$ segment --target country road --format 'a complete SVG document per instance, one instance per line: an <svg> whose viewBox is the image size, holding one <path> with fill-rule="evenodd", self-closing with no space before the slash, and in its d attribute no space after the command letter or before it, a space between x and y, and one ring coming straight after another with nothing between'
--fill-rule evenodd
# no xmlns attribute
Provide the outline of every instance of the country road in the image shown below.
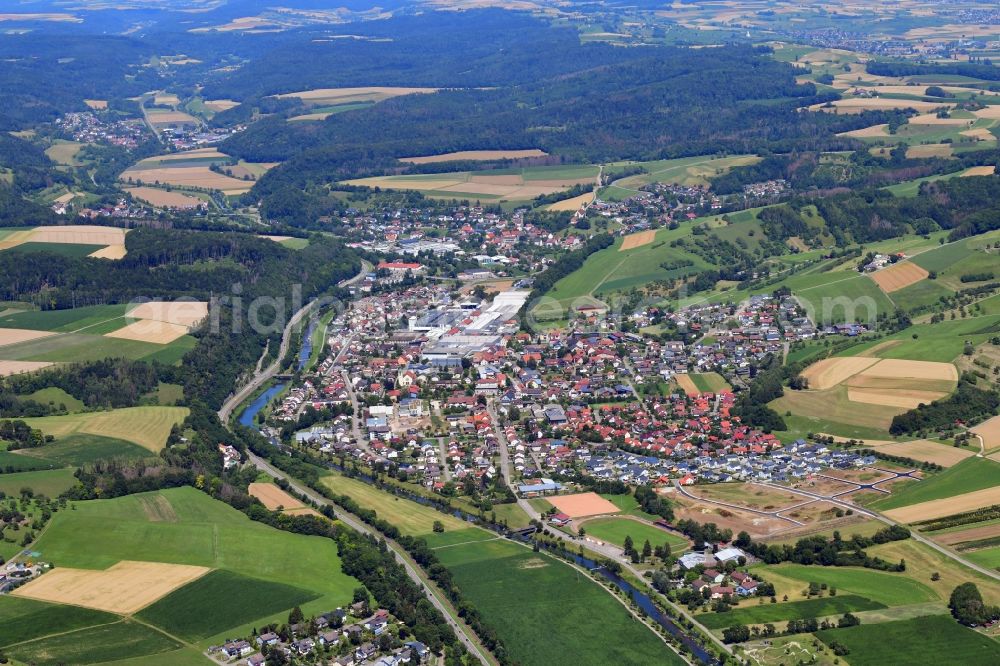
<svg viewBox="0 0 1000 666"><path fill-rule="evenodd" d="M497 663L494 657L471 636L476 636L471 628L457 620L457 613L435 584L412 561L401 546L331 501L321 496L275 468L263 459L248 451L249 460L258 469L277 479L285 479L294 491L321 505L328 505L334 508L338 520L357 532L383 539L398 563L402 565L411 579L424 590L426 597L443 615L451 628L467 650L484 665L491 666Z"/></svg>
<svg viewBox="0 0 1000 666"><path fill-rule="evenodd" d="M245 400L278 372L282 360L287 352L295 326L310 312L316 301L314 300L305 305L293 315L284 329L280 346L274 362L266 368L260 371L258 363L258 370L250 381L226 400L218 411L218 417L223 424L227 424L234 410ZM361 270L357 275L338 284L339 287L347 287L361 280L371 269L371 264L363 259Z"/></svg>

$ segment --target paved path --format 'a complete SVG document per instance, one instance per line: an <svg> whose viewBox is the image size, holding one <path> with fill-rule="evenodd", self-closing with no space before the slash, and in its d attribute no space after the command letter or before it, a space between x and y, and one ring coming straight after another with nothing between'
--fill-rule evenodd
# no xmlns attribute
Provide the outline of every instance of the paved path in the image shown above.
<svg viewBox="0 0 1000 666"><path fill-rule="evenodd" d="M471 628L456 621L457 613L444 595L430 579L414 564L401 546L329 500L301 484L270 465L268 462L248 451L249 460L260 470L277 479L286 479L293 490L320 505L328 505L334 508L338 519L353 530L385 540L386 545L392 552L397 562L403 566L408 576L423 589L427 598L442 614L450 627L468 651L483 664L492 665L497 663L494 657L480 645Z"/></svg>

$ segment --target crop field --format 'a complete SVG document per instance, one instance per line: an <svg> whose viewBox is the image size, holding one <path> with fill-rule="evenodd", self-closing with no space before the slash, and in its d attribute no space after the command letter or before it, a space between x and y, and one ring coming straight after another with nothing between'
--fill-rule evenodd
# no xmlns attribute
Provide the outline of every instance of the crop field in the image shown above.
<svg viewBox="0 0 1000 666"><path fill-rule="evenodd" d="M112 614L79 607L45 603L4 594L0 599L0 649L12 644L28 641L43 637L56 627L65 632L78 630L86 627L115 622L120 618Z"/></svg>
<svg viewBox="0 0 1000 666"><path fill-rule="evenodd" d="M721 629L740 624L759 625L796 619L819 618L853 612L884 609L885 605L857 595L837 595L839 596L775 604L767 604L742 606L725 613L705 613L697 616L698 621L710 629Z"/></svg>
<svg viewBox="0 0 1000 666"><path fill-rule="evenodd" d="M30 459L40 464L50 464L58 466L80 467L102 459L113 459L136 460L150 457L152 452L132 442L114 438L82 433L76 433L59 439L54 442L40 447L22 450L17 453L18 457Z"/></svg>
<svg viewBox="0 0 1000 666"><path fill-rule="evenodd" d="M158 360L166 364L176 364L197 343L194 338L186 335L167 345L141 341L109 338L102 335L76 334L64 334L0 348L0 364L9 361L42 363L36 366L11 364L15 371L22 371L44 367L53 363L96 361L111 357L120 358Z"/></svg>
<svg viewBox="0 0 1000 666"><path fill-rule="evenodd" d="M707 186L710 178L723 174L735 167L754 164L761 159L754 155L741 155L728 157L702 156L638 163L646 169L646 173L630 176L613 181L609 188L605 188L600 192L601 199L616 200L634 196L642 187L655 183L676 184L686 186Z"/></svg>
<svg viewBox="0 0 1000 666"><path fill-rule="evenodd" d="M132 658L146 658L150 656L177 650L182 645L151 627L126 620L117 623L94 626L71 633L53 634L39 640L12 646L6 649L7 654L22 662L42 666L59 666L63 664L93 664Z"/></svg>
<svg viewBox="0 0 1000 666"><path fill-rule="evenodd" d="M649 524L624 517L613 517L609 518L598 518L581 522L578 526L584 528L587 537L592 537L622 547L626 536L630 535L637 548L641 549L644 542L648 540L652 546L665 544L669 545L673 554L677 555L689 547L688 541L680 536Z"/></svg>
<svg viewBox="0 0 1000 666"><path fill-rule="evenodd" d="M110 319L122 317L128 309L126 305L104 305L58 310L32 311L18 312L4 316L0 316L0 327L58 332L71 332L83 329L91 325L104 322Z"/></svg>
<svg viewBox="0 0 1000 666"><path fill-rule="evenodd" d="M223 570L215 570L176 590L147 607L138 614L138 618L185 640L194 641L207 638L225 631L233 626L248 623L260 617L279 613L316 599L319 595L312 592L275 582L256 579Z"/></svg>
<svg viewBox="0 0 1000 666"><path fill-rule="evenodd" d="M972 458L914 484L895 492L889 497L874 504L873 507L883 511L954 497L967 493L991 488L996 485L1000 468L1000 463L986 459ZM956 508L950 513L959 513L962 509Z"/></svg>
<svg viewBox="0 0 1000 666"><path fill-rule="evenodd" d="M697 389L701 392L718 393L732 390L732 388L722 376L714 372L707 373L689 373L687 376Z"/></svg>
<svg viewBox="0 0 1000 666"><path fill-rule="evenodd" d="M0 238L0 250L18 249L32 251L46 250L69 256L95 256L106 248L124 248L126 229L94 225L62 225L38 227L13 231ZM76 249L72 246L82 246Z"/></svg>
<svg viewBox="0 0 1000 666"><path fill-rule="evenodd" d="M274 95L278 98L296 98L309 105L322 106L361 102L378 102L404 95L417 94L427 94L436 92L440 89L434 88L402 87L355 87L353 88L334 88L318 89Z"/></svg>
<svg viewBox="0 0 1000 666"><path fill-rule="evenodd" d="M137 184L163 184L176 186L219 190L227 195L235 195L242 194L250 190L252 186L252 182L244 181L211 171L207 166L193 166L191 167L175 167L151 169L133 168L123 172L121 179L125 182L133 182Z"/></svg>
<svg viewBox="0 0 1000 666"><path fill-rule="evenodd" d="M128 561L123 560L103 571L58 567L21 587L14 592L14 596L55 603L72 605L121 614L132 614L176 589L185 585L208 573L208 568L198 566Z"/></svg>
<svg viewBox="0 0 1000 666"><path fill-rule="evenodd" d="M928 276L927 270L911 262L900 262L874 273L870 276L885 293L892 293L919 282Z"/></svg>
<svg viewBox="0 0 1000 666"><path fill-rule="evenodd" d="M754 566L750 572L758 572L766 580L774 583L779 600L785 593L792 599L800 596L800 592L808 587L809 582L824 583L837 590L837 595L857 595L888 607L910 605L938 601L939 597L929 586L902 573L892 573L853 567L827 567L790 564Z"/></svg>
<svg viewBox="0 0 1000 666"><path fill-rule="evenodd" d="M151 452L159 452L164 446L173 426L180 423L187 417L189 410L185 407L143 406L100 412L95 412L24 419L30 426L59 439L77 434L86 434L123 440L137 444Z"/></svg>
<svg viewBox="0 0 1000 666"><path fill-rule="evenodd" d="M505 540L493 540L438 549L436 553L466 597L480 612L485 621L495 628L513 660L523 663L561 663L566 657L566 643L561 640L551 640L551 636L573 636L573 662L582 666L616 663L682 664L682 660L645 626L633 620L619 602L586 575L544 553L534 553L530 549Z"/></svg>
<svg viewBox="0 0 1000 666"><path fill-rule="evenodd" d="M618 249L620 252L629 250L644 246L651 243L655 240L656 234L656 230L647 230L630 234L622 238L622 242Z"/></svg>
<svg viewBox="0 0 1000 666"><path fill-rule="evenodd" d="M818 638L829 645L835 642L848 647L851 666L880 666L891 663L932 663L944 666L985 666L1000 662L1000 644L972 630L962 626L948 616L933 615L895 622L859 625L851 628L824 630L815 633Z"/></svg>
<svg viewBox="0 0 1000 666"><path fill-rule="evenodd" d="M481 171L464 171L433 174L382 176L344 181L350 185L405 190L416 190L434 198L499 200L524 201L565 190L576 185L593 183L599 171L597 166L579 166L532 167Z"/></svg>
<svg viewBox="0 0 1000 666"><path fill-rule="evenodd" d="M903 523L916 522L914 521L942 517L1000 503L1000 485L975 491L961 494L941 499L918 503L894 509L883 510L886 516Z"/></svg>
<svg viewBox="0 0 1000 666"><path fill-rule="evenodd" d="M579 210L594 200L594 193L590 192L574 197L562 200L549 205L546 210L554 212L574 212Z"/></svg>
<svg viewBox="0 0 1000 666"><path fill-rule="evenodd" d="M452 152L429 156L400 158L400 161L413 164L424 164L454 161L476 161L513 160L547 156L547 152L537 149L526 149L522 150L476 150Z"/></svg>
<svg viewBox="0 0 1000 666"><path fill-rule="evenodd" d="M130 194L135 198L146 202L156 207L178 209L189 209L196 208L205 204L202 199L182 193L149 187L124 188Z"/></svg>
<svg viewBox="0 0 1000 666"><path fill-rule="evenodd" d="M270 511L281 509L283 513L298 515L309 514L318 516L320 514L273 483L250 483L248 490L249 494L259 500Z"/></svg>
<svg viewBox="0 0 1000 666"><path fill-rule="evenodd" d="M825 104L818 104L808 107L812 111L821 111L841 114L845 113L849 114L860 113L869 110L913 109L919 112L926 113L932 112L941 107L946 106L951 108L952 104L937 102L927 102L918 100L885 98L884 97L870 98L860 97L856 98L846 98L832 101L829 107Z"/></svg>
<svg viewBox="0 0 1000 666"><path fill-rule="evenodd" d="M301 605L306 616L330 610L348 601L357 581L341 573L336 543L328 539L284 532L250 520L245 515L193 488L186 487L107 500L76 502L76 511L63 511L56 514L34 546L45 558L60 567L104 570L123 560L190 565L224 570L257 580L271 581L317 594L316 598ZM217 620L220 625L226 620L233 635L248 633L250 628L242 616ZM258 627L281 616L266 611L254 618Z"/></svg>
<svg viewBox="0 0 1000 666"><path fill-rule="evenodd" d="M907 442L894 442L879 445L875 447L879 452L890 455L908 457L916 460L938 464L944 467L951 467L974 455L971 451L936 442L932 440L916 440Z"/></svg>
<svg viewBox="0 0 1000 666"><path fill-rule="evenodd" d="M147 110L149 122L154 125L196 125L197 121L194 117L184 112L151 108Z"/></svg>
<svg viewBox="0 0 1000 666"><path fill-rule="evenodd" d="M322 484L337 494L348 495L362 506L374 510L379 516L399 528L403 534L414 536L428 535L433 533L433 524L439 520L447 531L468 529L470 525L454 516L440 512L432 508L382 491L366 483L340 475L331 475L322 478Z"/></svg>

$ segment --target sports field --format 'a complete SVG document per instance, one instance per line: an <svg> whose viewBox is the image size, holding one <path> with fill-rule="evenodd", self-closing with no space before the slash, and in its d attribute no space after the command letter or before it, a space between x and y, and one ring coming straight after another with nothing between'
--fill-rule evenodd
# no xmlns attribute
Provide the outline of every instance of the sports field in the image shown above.
<svg viewBox="0 0 1000 666"><path fill-rule="evenodd" d="M626 536L630 536L636 547L641 550L643 543L648 540L652 546L667 544L675 555L688 548L689 544L686 539L678 535L640 521L622 517L613 518L599 518L585 521L577 526L585 529L586 535L622 547Z"/></svg>
<svg viewBox="0 0 1000 666"><path fill-rule="evenodd" d="M935 615L894 622L874 624L864 624L850 628L819 631L815 636L829 645L835 642L845 646L849 651L849 663L853 666L881 666L892 663L931 663L946 666L985 666L1000 663L1000 644L993 640L959 624L949 616Z"/></svg>
<svg viewBox="0 0 1000 666"><path fill-rule="evenodd" d="M434 522L441 522L446 532L469 529L469 524L453 516L406 499L397 497L363 482L340 475L331 475L322 478L322 484L337 494L347 495L364 507L374 510L379 517L395 525L403 534L411 536L432 535Z"/></svg>
<svg viewBox="0 0 1000 666"><path fill-rule="evenodd" d="M572 645L572 662L581 666L614 664L677 664L684 663L652 631L632 619L620 603L585 574L550 556L505 540L493 540L438 549L436 553L466 597L480 612L486 622L495 628L513 660L522 663L565 663L568 645Z"/></svg>
<svg viewBox="0 0 1000 666"><path fill-rule="evenodd" d="M328 539L287 533L250 520L245 515L193 488L185 487L158 492L138 494L109 500L76 502L76 510L57 513L34 547L58 568L105 570L124 560L189 565L223 570L259 581L268 581L314 593L316 598L301 604L306 616L330 610L348 601L357 581L341 573L336 543ZM282 618L282 613L263 608L255 617L238 616L213 618L213 626L221 626L218 633L229 632L234 636L249 632L251 620L260 626L269 620ZM176 606L212 603L219 586L205 584L201 598L188 592ZM182 587L160 603L188 588ZM223 638L215 634L205 640Z"/></svg>

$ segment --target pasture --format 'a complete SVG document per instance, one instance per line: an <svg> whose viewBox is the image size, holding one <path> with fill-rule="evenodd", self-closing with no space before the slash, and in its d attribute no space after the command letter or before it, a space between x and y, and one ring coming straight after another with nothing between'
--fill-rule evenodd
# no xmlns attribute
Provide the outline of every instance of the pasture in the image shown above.
<svg viewBox="0 0 1000 666"><path fill-rule="evenodd" d="M544 553L534 553L528 548L503 539L440 548L436 553L468 600L478 609L486 622L495 628L513 660L523 663L559 663L566 658L566 640L553 640L552 636L572 636L574 663L584 666L614 663L641 663L682 664L682 660L651 631L633 619L618 601L585 574Z"/></svg>
<svg viewBox="0 0 1000 666"><path fill-rule="evenodd" d="M132 658L147 658L154 655L174 651L180 648L181 644L149 626L126 620L119 622L94 626L70 633L54 633L42 639L7 647L7 654L22 662L42 666L60 666L64 664L74 664L85 665Z"/></svg>
<svg viewBox="0 0 1000 666"><path fill-rule="evenodd" d="M778 597L788 593L790 599L800 595L810 582L815 582L836 588L838 595L844 594L857 595L888 607L902 606L937 601L939 597L929 586L902 573L893 573L853 567L823 567L782 563L778 565L759 565L751 568L751 572L759 572L764 579L775 584Z"/></svg>
<svg viewBox="0 0 1000 666"><path fill-rule="evenodd" d="M0 599L0 649L12 644L38 639L50 632L53 626L64 632L75 631L86 627L115 622L120 618L112 614L78 607L46 603L4 594Z"/></svg>
<svg viewBox="0 0 1000 666"><path fill-rule="evenodd" d="M466 171L411 175L381 176L344 181L349 185L402 190L415 190L433 198L526 201L541 196L556 193L577 185L594 183L600 168L591 165L571 166L533 167L476 171Z"/></svg>
<svg viewBox="0 0 1000 666"><path fill-rule="evenodd" d="M885 605L857 595L839 595L837 596L774 604L757 605L755 601L751 600L733 610L723 613L706 613L697 616L698 621L710 629L722 629L740 624L759 625L798 619L820 618L852 612L885 609Z"/></svg>
<svg viewBox="0 0 1000 666"><path fill-rule="evenodd" d="M895 491L888 497L873 504L873 508L883 511L954 497L975 491L989 489L995 486L1000 474L1000 463L986 459L971 458L953 466L946 470L928 477L918 483L908 485ZM963 509L956 508L950 513L960 513Z"/></svg>
<svg viewBox="0 0 1000 666"><path fill-rule="evenodd" d="M21 488L29 487L37 494L43 494L51 498L57 497L67 490L78 484L74 474L74 470L69 468L61 469L0 474L0 491L11 496L19 496Z"/></svg>
<svg viewBox="0 0 1000 666"><path fill-rule="evenodd" d="M853 666L882 666L889 663L932 663L944 666L985 666L1000 662L1000 644L993 640L961 625L948 616L933 615L894 622L874 624L864 624L850 628L822 630L815 635L827 645L835 643L843 645L849 650L849 663Z"/></svg>
<svg viewBox="0 0 1000 666"><path fill-rule="evenodd" d="M254 521L232 508L191 487L184 487L105 500L76 502L76 510L58 512L33 547L59 567L104 570L123 560L189 565L224 570L247 577L275 582L314 593L317 597L301 605L306 615L327 611L349 601L351 591L359 583L341 572L336 543L329 539L283 532ZM241 617L212 619L219 624L231 622L227 628L234 635L249 632L248 623ZM253 618L258 626L282 616L266 611Z"/></svg>
<svg viewBox="0 0 1000 666"><path fill-rule="evenodd" d="M80 467L99 460L112 459L136 460L150 457L154 453L132 442L114 438L78 432L58 439L54 442L35 448L18 451L18 457L35 460L40 464L54 464L60 466Z"/></svg>
<svg viewBox="0 0 1000 666"><path fill-rule="evenodd" d="M396 526L404 534L411 536L429 535L433 533L434 522L441 522L446 531L468 529L470 525L452 515L440 512L432 508L382 491L366 483L340 475L330 475L322 478L321 483L335 493L341 495L347 495L363 507L374 510L378 516Z"/></svg>
<svg viewBox="0 0 1000 666"><path fill-rule="evenodd" d="M101 412L94 412L24 419L30 426L59 439L77 434L95 435L132 442L155 454L162 450L173 426L182 423L190 411L185 407L153 406L142 406Z"/></svg>
<svg viewBox="0 0 1000 666"><path fill-rule="evenodd" d="M875 446L878 452L890 455L906 457L919 461L935 463L947 467L953 466L975 454L971 451L930 440L915 440L906 442L894 442L882 444Z"/></svg>

